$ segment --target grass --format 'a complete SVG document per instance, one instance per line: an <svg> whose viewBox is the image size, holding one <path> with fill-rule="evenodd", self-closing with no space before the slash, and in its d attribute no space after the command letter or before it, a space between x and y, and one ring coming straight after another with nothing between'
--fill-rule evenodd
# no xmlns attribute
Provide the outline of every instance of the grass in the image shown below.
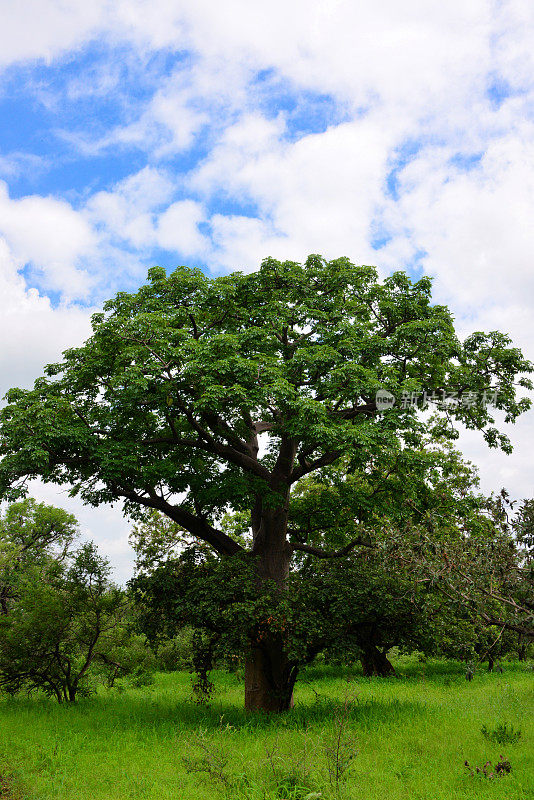
<svg viewBox="0 0 534 800"><path fill-rule="evenodd" d="M246 715L242 710L243 684L236 675L219 672L215 675L216 692L209 707L199 707L190 701L190 676L186 673L158 674L155 686L101 693L70 708L41 698L0 699L0 797L9 800L195 800L199 798L236 800L309 799L390 800L526 800L534 797L534 673L522 664L507 663L503 674L477 673L470 684L461 665L449 662L418 663L415 659L398 661L401 679L366 679L355 671L316 667L307 669L297 687L295 709L280 718ZM490 779L481 774L470 775L463 763L467 760L472 768L499 761L501 754L511 764L512 772ZM482 734L481 729L500 731L505 724L522 734L516 741L501 744Z"/></svg>

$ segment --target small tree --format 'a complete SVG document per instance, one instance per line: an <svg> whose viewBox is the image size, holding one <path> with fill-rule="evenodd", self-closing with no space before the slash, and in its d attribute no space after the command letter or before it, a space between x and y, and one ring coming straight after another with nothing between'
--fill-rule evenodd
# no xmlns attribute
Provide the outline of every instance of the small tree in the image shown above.
<svg viewBox="0 0 534 800"><path fill-rule="evenodd" d="M521 504L512 521L512 528L517 538L520 556L520 570L517 576L516 597L521 606L528 614L530 621L529 630L518 630L517 650L520 660L525 660L530 648L530 652L534 651L532 640L534 640L534 499L525 499Z"/></svg>
<svg viewBox="0 0 534 800"><path fill-rule="evenodd" d="M0 617L0 688L10 693L39 690L62 701L74 702L78 694L88 693L90 673L98 673L100 678L109 682L118 675L126 674L147 660L148 650L138 650L125 623L128 604L125 594L109 581L109 563L99 556L94 545L87 543L59 558L44 554L37 563L26 564L18 573L17 590L8 613Z"/></svg>
<svg viewBox="0 0 534 800"><path fill-rule="evenodd" d="M516 528L518 518L510 519L506 510L507 493L503 490L499 496L487 498L478 497L478 507L458 522L459 536L450 536L450 521L428 508L421 516L421 541L416 557L411 557L411 568L415 579L432 581L457 610L451 614L451 621L456 619L465 636L452 635L443 651L448 653L471 652L479 658L488 658L491 666L492 656L509 651L513 641L511 634L524 643L534 640L534 587L530 565ZM444 522L447 534L443 535Z"/></svg>
<svg viewBox="0 0 534 800"><path fill-rule="evenodd" d="M311 255L305 265L266 259L257 273L238 273L210 280L198 270L180 268L168 276L158 267L149 272L150 283L133 294L120 293L93 317L93 335L84 346L67 351L62 362L48 368L32 390L11 389L0 423L0 492L13 498L23 493L27 477L38 476L48 482L69 483L87 504L123 500L126 513L140 517L150 508L162 512L222 557L240 561L249 552L259 594L267 587L286 593L292 554L307 545L288 536L289 499L293 488L306 476L345 457L360 465L395 443L416 438L421 427L414 408L400 402L383 414L376 403L377 390L387 389L397 398L416 392L454 393L458 402L445 404L448 418L482 431L489 445L510 449L509 441L495 430L491 406L478 401L489 391L510 422L530 405L515 396L517 376L532 369L505 335L476 333L460 343L447 308L431 304L431 282L426 277L414 283L401 271L379 282L375 268L355 266L345 257L329 262ZM259 641L254 634L252 625L245 681L245 706L278 711L290 707L295 676L279 631L269 628ZM252 536L247 548L221 528L220 521L228 511L247 513ZM344 543L345 555L358 544ZM269 436L261 449L260 436Z"/></svg>
<svg viewBox="0 0 534 800"><path fill-rule="evenodd" d="M38 502L31 497L20 502L9 504L0 519L0 614L7 614L12 603L17 595L17 584L20 577L30 565L43 567L47 565L51 557L61 561L65 558L72 543L78 534L78 524L76 518L62 509Z"/></svg>

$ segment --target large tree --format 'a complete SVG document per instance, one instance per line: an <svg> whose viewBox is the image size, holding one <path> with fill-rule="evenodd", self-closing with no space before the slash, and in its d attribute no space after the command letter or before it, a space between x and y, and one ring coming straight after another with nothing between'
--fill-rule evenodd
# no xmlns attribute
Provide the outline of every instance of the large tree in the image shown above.
<svg viewBox="0 0 534 800"><path fill-rule="evenodd" d="M139 517L147 509L158 509L224 558L241 557L245 547L218 524L228 510L250 514L251 546L259 589L268 584L285 591L293 551L306 551L309 545L288 535L289 500L292 489L304 476L347 457L353 469L368 463L369 455L418 437L421 427L415 407L399 402L404 393L456 393L455 400L442 403L444 424L459 422L482 431L489 445L510 449L509 441L494 428L493 407L481 401L487 391L512 422L529 404L516 398L517 376L532 369L503 333L476 333L460 343L449 310L431 303L431 282L426 277L414 283L401 271L380 282L374 267L354 266L346 257L329 262L312 255L303 265L266 259L255 274L236 273L211 280L200 271L181 267L168 276L160 267L149 271L149 283L134 294L120 293L93 317L93 334L84 346L67 351L61 364L50 366L31 391L10 390L1 418L0 491L12 498L21 495L28 477L41 476L46 482L67 483L88 503L122 500L127 513ZM282 637L274 630L251 647L246 669L246 707L276 710L290 707L293 680ZM397 398L397 405L383 410L376 405L377 390L386 389ZM358 534L342 547L345 554L361 540ZM313 548L317 557L342 555Z"/></svg>

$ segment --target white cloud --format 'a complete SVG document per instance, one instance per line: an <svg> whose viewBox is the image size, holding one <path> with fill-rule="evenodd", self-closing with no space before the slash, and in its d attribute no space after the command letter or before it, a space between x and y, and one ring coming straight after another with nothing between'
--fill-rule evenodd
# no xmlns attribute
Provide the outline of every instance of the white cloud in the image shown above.
<svg viewBox="0 0 534 800"><path fill-rule="evenodd" d="M209 248L205 237L197 227L207 218L201 204L190 199L171 202L176 188L166 172L145 166L141 171L118 183L110 190L97 193L90 198L84 210L85 215L95 229L99 231L102 238L100 249L105 249L107 243L120 242L143 252L156 247L178 252L186 256L195 256L207 252Z"/></svg>
<svg viewBox="0 0 534 800"><path fill-rule="evenodd" d="M9 152L9 155L0 155L0 175L5 178L10 178L14 176L18 176L28 171L34 174L41 173L46 170L49 166L45 158L30 153L26 153L22 151Z"/></svg>
<svg viewBox="0 0 534 800"><path fill-rule="evenodd" d="M53 309L48 298L40 296L36 289L27 289L24 280L17 274L17 265L5 240L0 238L0 342L0 399L13 385L30 389L35 378L42 373L44 365L60 360L62 351L83 342L91 332L90 316L92 309L81 309L76 306L61 306ZM132 554L128 544L129 522L123 518L119 507L103 506L97 509L85 507L77 498L69 498L65 489L33 481L29 492L39 500L65 508L75 514L80 521L82 536L96 540L102 550L113 562L115 579L124 583L131 575Z"/></svg>
<svg viewBox="0 0 534 800"><path fill-rule="evenodd" d="M282 234L277 234L269 223L256 218L239 215L226 215L216 214L211 219L211 232L214 250L212 257L213 266L226 269L249 272L257 268L262 258L268 255L285 259L299 259L298 244L293 240L289 240Z"/></svg>
<svg viewBox="0 0 534 800"><path fill-rule="evenodd" d="M210 117L199 105L202 82L195 69L191 72L180 68L171 78L164 81L164 85L158 89L151 99L146 109L137 121L117 129L109 135L109 144L117 143L127 145L135 144L151 153L152 157L158 159L164 156L185 150L193 144L195 135L210 122Z"/></svg>
<svg viewBox="0 0 534 800"><path fill-rule="evenodd" d="M236 264L249 269L254 269L266 254L301 259L311 252L320 252L329 257L356 253L359 261L372 262L375 254L371 245L373 215L382 198L383 187L388 168L388 153L395 140L377 116L329 127L325 132L305 136L294 142L285 140L283 119L272 121L255 115L245 117L226 131L220 143L190 179L192 188L205 196L220 195L251 203L257 208L252 216L216 214L211 220L214 249L212 261L229 269Z"/></svg>
<svg viewBox="0 0 534 800"><path fill-rule="evenodd" d="M520 79L511 61L510 37L503 34L496 48L496 25L515 31L519 22L528 31L528 21L521 5L497 17L491 0L472 0L467 4L458 0L430 7L421 0L399 4L394 0L376 0L355 4L349 1L296 0L290 4L277 0L253 2L238 0L218 4L210 0L187 0L179 4L164 0L147 4L146 0L123 0L114 4L101 0L88 6L75 0L66 6L56 0L28 0L10 8L1 51L5 62L33 56L51 58L92 38L110 42L128 42L142 52L163 48L192 53L193 61L180 66L152 97L136 120L115 129L96 143L85 143L87 150L121 143L141 145L160 156L188 147L197 131L207 122L205 103L244 108L246 81L258 70L274 69L281 78L302 89L330 93L353 109L383 104L390 108L390 125L410 125L415 117L446 119L446 110L469 105L475 91L480 93L489 71L498 67L494 59L499 57L514 79ZM209 114L210 129L217 123L217 117ZM524 32L525 49L529 40Z"/></svg>
<svg viewBox="0 0 534 800"><path fill-rule="evenodd" d="M177 41L210 59L230 59L258 68L274 67L298 85L343 96L358 105L365 104L379 92L397 103L425 104L430 93L450 92L451 78L459 92L465 80L488 65L492 4L486 0L473 0L468 4L457 1L430 7L421 0L416 0L400 5L393 0L378 0L356 4L346 0L338 2L299 0L290 4L277 0L250 3L240 0L217 4L209 0L190 1L180 5L164 2L154 4L137 20L133 17L140 3L124 2L118 8L117 19L128 23L130 34L153 46L176 45Z"/></svg>
<svg viewBox="0 0 534 800"><path fill-rule="evenodd" d="M52 290L60 290L70 297L86 295L90 287L90 280L86 271L78 266L81 257L94 247L96 240L90 227L80 214L73 209L67 202L50 197L28 196L21 199L10 199L6 184L0 181L0 234L5 237L19 266L29 263L41 274L43 285Z"/></svg>
<svg viewBox="0 0 534 800"><path fill-rule="evenodd" d="M162 171L150 167L146 167L118 183L111 190L99 192L89 198L85 208L85 214L90 223L107 235L142 249L150 245L154 238L154 216L157 210L164 206L173 195L173 184L169 176Z"/></svg>
<svg viewBox="0 0 534 800"><path fill-rule="evenodd" d="M423 260L426 272L436 276L438 290L451 301L458 312L471 313L473 308L514 303L518 300L532 302L534 292L534 125L525 123L518 129L489 143L480 161L467 171L450 164L451 150L444 148L423 154L402 172L400 186L401 201L391 205L392 229L401 240L408 236L413 248L427 253Z"/></svg>
<svg viewBox="0 0 534 800"><path fill-rule="evenodd" d="M96 542L101 553L109 559L113 568L113 580L123 585L132 577L134 556L133 551L129 544L129 535L133 526L131 522L123 516L120 503L112 505L106 503L96 507L84 505L77 497L69 497L68 488L43 483L39 481L32 481L29 486L29 494L41 502L60 507L73 514L80 523L80 534L82 540L91 540Z"/></svg>
<svg viewBox="0 0 534 800"><path fill-rule="evenodd" d="M534 29L534 5L528 0L508 0L495 5L495 64L493 65L495 76L504 82L509 82L513 88L532 91L532 78L534 71L534 54L532 46L532 36Z"/></svg>
<svg viewBox="0 0 534 800"><path fill-rule="evenodd" d="M0 63L8 64L25 59L41 58L49 60L93 35L103 23L107 9L111 7L109 0L94 0L90 4L79 0L71 0L67 3L60 0L27 0L14 4L7 0L1 0L0 7L2 22L0 29Z"/></svg>
<svg viewBox="0 0 534 800"><path fill-rule="evenodd" d="M534 484L532 468L532 442L534 438L534 420L531 412L523 416L513 425L506 425L500 421L498 426L500 431L506 433L513 445L513 453L507 455L498 450L488 448L482 438L481 434L475 431L463 431L457 443L462 452L479 470L481 482L480 487L482 492L488 495L493 492L499 492L501 488L506 488L514 499L532 498L534 494Z"/></svg>
<svg viewBox="0 0 534 800"><path fill-rule="evenodd" d="M24 281L17 271L17 263L5 240L0 237L0 340L2 344L0 351L0 398L12 385L28 388L42 371L45 364L58 360L63 350L82 342L90 332L89 316L91 310L63 305L53 309L47 297L40 296L36 289L27 289Z"/></svg>
<svg viewBox="0 0 534 800"><path fill-rule="evenodd" d="M184 200L173 203L159 216L156 234L156 241L160 247L171 251L175 250L187 256L198 256L208 251L208 245L206 237L199 230L199 224L206 220L205 212L201 204L192 200Z"/></svg>

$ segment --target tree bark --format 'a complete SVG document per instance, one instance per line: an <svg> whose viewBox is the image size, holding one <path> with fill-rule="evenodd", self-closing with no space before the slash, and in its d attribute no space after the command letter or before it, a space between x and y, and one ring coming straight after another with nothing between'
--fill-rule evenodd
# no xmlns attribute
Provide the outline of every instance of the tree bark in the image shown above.
<svg viewBox="0 0 534 800"><path fill-rule="evenodd" d="M251 632L251 650L245 663L245 709L249 711L259 710L278 713L290 709L293 705L293 688L297 677L298 667L289 661L282 636L278 633L270 631L266 621L265 627ZM266 582L274 582L280 593L287 590L291 553L291 548L287 540L287 516L289 489L286 490L283 503L277 508L263 508L262 498L258 498L257 503L252 515L252 526L254 538L253 552L257 557L258 590L261 591Z"/></svg>
<svg viewBox="0 0 534 800"><path fill-rule="evenodd" d="M364 676L371 677L371 676L386 677L395 676L396 674L394 667L388 659L385 652L380 651L374 644L364 646L361 658L361 662Z"/></svg>
<svg viewBox="0 0 534 800"><path fill-rule="evenodd" d="M278 713L288 710L293 707L293 689L297 675L297 667L289 662L285 653L283 643L280 638L272 637L259 646L253 648L246 662L245 669L245 710L250 711L259 710Z"/></svg>

